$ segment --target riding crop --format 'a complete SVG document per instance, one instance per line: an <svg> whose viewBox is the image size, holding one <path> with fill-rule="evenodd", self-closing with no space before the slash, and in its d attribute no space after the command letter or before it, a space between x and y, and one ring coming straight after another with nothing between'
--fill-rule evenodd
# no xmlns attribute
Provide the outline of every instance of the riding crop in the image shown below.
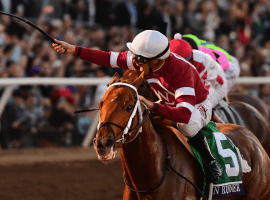
<svg viewBox="0 0 270 200"><path fill-rule="evenodd" d="M43 34L45 36L51 41L53 42L51 43L56 43L54 39L48 34L43 30L37 26L33 23L27 20L12 14L7 13L0 11L0 14L6 15L12 17L13 17L22 21L33 27Z"/></svg>

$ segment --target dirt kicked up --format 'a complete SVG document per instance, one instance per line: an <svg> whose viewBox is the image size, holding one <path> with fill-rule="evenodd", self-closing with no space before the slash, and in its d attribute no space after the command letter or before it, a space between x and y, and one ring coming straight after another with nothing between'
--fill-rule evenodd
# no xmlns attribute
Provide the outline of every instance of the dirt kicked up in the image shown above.
<svg viewBox="0 0 270 200"><path fill-rule="evenodd" d="M81 148L69 148L65 149L53 148L46 148L42 149L0 151L0 199L3 200L64 200L121 200L124 186L121 165L118 157L114 163L106 165L97 160L97 156L92 148L83 149Z"/></svg>

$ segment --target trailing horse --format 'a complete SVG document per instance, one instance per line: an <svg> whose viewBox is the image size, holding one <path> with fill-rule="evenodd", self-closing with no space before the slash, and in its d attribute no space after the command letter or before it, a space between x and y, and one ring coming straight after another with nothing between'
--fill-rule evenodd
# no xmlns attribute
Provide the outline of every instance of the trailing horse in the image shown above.
<svg viewBox="0 0 270 200"><path fill-rule="evenodd" d="M268 155L270 156L270 127L266 120L263 117L258 111L256 108L251 105L247 103L241 102L237 101L239 102L229 102L228 104L240 115L245 127L251 131L258 139L261 143Z"/></svg>
<svg viewBox="0 0 270 200"><path fill-rule="evenodd" d="M252 96L248 94L240 93L232 93L227 96L230 103L231 102L244 102L251 105L257 109L267 122L269 125L270 123L270 107L266 102L259 98Z"/></svg>
<svg viewBox="0 0 270 200"><path fill-rule="evenodd" d="M200 168L198 163L191 152L190 148L185 137L173 127L161 123L157 123L153 120L149 118L148 111L138 99L137 90L144 80L143 75L137 78L132 84L118 83L120 77L115 75L112 80L113 85L108 89L100 103L100 122L98 131L94 140L94 147L97 153L99 160L106 162L113 160L115 153L115 149L120 149L120 153L125 183L126 183L123 196L123 200L140 200L144 199L161 200L167 199L174 200L197 200L200 198L195 187L176 174L179 173L188 179L196 185L200 184ZM270 161L268 156L258 140L250 131L243 127L232 124L219 124L218 129L229 137L234 144L238 147L243 157L251 167L253 171L242 174L242 178L243 184L246 194L239 196L232 196L224 198L219 198L219 200L245 200L270 200Z"/></svg>
<svg viewBox="0 0 270 200"><path fill-rule="evenodd" d="M235 110L240 117L241 119L241 123L237 124L243 126L252 132L259 140L269 156L270 154L270 129L268 124L259 112L252 106L248 104L241 102L229 102L228 104ZM151 101L156 101L159 99L158 98L155 94L146 80L144 80L138 89L138 93L146 98ZM126 70L121 78L121 81L124 82L132 83L141 73L140 71L134 70Z"/></svg>

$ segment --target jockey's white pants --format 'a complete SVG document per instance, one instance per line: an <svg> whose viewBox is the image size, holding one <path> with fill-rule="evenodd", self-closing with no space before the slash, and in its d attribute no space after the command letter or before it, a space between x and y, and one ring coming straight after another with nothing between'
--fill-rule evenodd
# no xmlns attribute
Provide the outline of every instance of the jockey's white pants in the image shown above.
<svg viewBox="0 0 270 200"><path fill-rule="evenodd" d="M192 114L188 124L181 123L177 123L177 126L181 133L188 138L191 138L195 136L202 128L208 124L211 119L212 113L212 105L208 99L206 99L206 100L199 104L196 104L192 112Z"/></svg>
<svg viewBox="0 0 270 200"><path fill-rule="evenodd" d="M225 71L227 82L227 91L229 92L232 87L236 82L240 74L240 68L238 60L235 57L231 56L232 60L232 62L230 62L230 67Z"/></svg>

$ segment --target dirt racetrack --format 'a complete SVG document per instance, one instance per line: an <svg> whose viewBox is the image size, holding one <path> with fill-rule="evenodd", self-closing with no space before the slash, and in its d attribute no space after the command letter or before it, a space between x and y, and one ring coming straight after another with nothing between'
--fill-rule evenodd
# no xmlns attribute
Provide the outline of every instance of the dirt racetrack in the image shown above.
<svg viewBox="0 0 270 200"><path fill-rule="evenodd" d="M97 160L97 155L92 148L82 149L84 148L45 148L43 149L33 149L0 151L0 200L118 200L122 199L122 195L124 186L122 174L122 170L119 158L119 152L115 162L106 165Z"/></svg>

